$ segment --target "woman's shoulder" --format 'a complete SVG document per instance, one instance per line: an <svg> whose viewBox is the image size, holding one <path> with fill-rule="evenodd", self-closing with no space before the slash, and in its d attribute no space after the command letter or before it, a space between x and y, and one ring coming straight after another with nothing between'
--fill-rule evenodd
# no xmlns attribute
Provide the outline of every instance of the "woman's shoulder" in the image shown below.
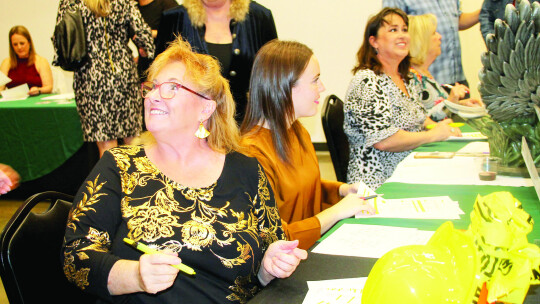
<svg viewBox="0 0 540 304"><path fill-rule="evenodd" d="M257 174L260 163L255 157L249 155L242 151L236 151L226 154L226 166L231 170L240 176L253 176L253 174Z"/></svg>
<svg viewBox="0 0 540 304"><path fill-rule="evenodd" d="M47 65L48 67L49 63L46 58L43 57L37 54L35 54L35 64L38 65L38 64L41 65Z"/></svg>
<svg viewBox="0 0 540 304"><path fill-rule="evenodd" d="M10 58L8 58L10 57L6 58L1 62L0 67L2 70L7 69L5 70L9 70L10 64Z"/></svg>
<svg viewBox="0 0 540 304"><path fill-rule="evenodd" d="M128 159L141 156L145 154L144 151L144 147L139 145L125 145L116 147L110 149L105 152L106 154L110 154L117 162L124 162Z"/></svg>
<svg viewBox="0 0 540 304"><path fill-rule="evenodd" d="M373 70L369 69L359 69L354 75L354 77L363 78L370 78L379 77Z"/></svg>
<svg viewBox="0 0 540 304"><path fill-rule="evenodd" d="M249 5L249 9L250 13L253 11L257 11L267 13L271 13L271 10L260 4L255 1L251 1Z"/></svg>

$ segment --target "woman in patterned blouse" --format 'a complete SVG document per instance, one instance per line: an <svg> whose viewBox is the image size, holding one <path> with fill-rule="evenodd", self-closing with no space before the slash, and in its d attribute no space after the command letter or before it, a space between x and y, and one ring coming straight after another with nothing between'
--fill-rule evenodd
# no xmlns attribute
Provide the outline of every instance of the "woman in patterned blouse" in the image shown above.
<svg viewBox="0 0 540 304"><path fill-rule="evenodd" d="M102 301L120 303L245 303L263 286L276 277L287 277L293 272L300 260L307 257L306 251L297 248L298 241L286 241L272 191L265 174L257 160L238 153L239 135L234 118L234 104L227 81L221 76L218 62L210 56L193 53L189 44L179 39L155 59L149 70L149 81L142 84L142 94L145 99L145 115L148 132L141 138L142 145L117 147L107 151L96 166L77 195L67 225L64 248L64 271L68 279L81 288L100 297ZM143 243L160 252L151 254L143 254L123 243L124 237ZM193 268L197 274L189 277L172 266L181 262Z"/></svg>
<svg viewBox="0 0 540 304"><path fill-rule="evenodd" d="M408 20L407 15L398 8L385 8L368 20L363 43L357 54L358 63L353 69L354 76L350 83L346 94L344 106L344 130L348 137L350 146L350 158L347 178L349 183L362 181L373 188L378 188L393 172L398 163L406 157L412 149L426 143L444 140L450 136L460 136L459 129L448 126L449 120L442 121L429 131L424 131L424 126L435 123L426 116L426 111L419 101L419 88L410 81L410 70Z"/></svg>
<svg viewBox="0 0 540 304"><path fill-rule="evenodd" d="M457 104L468 106L482 106L482 104L478 99L465 98L470 90L464 85L457 83L452 87L449 93L437 82L428 70L429 67L441 53L441 35L436 31L437 27L437 20L434 14L425 14L416 16L409 16L409 33L411 37L410 46L412 81L421 87L421 95L420 99L427 111L428 116L435 121L440 121L447 117L443 101L448 100Z"/></svg>

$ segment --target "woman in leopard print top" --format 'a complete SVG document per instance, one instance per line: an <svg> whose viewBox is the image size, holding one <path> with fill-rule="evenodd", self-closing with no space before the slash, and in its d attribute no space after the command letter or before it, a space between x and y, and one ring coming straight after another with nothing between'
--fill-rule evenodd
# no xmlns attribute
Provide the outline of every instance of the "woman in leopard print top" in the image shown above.
<svg viewBox="0 0 540 304"><path fill-rule="evenodd" d="M385 180L391 176L398 163L406 157L411 150L425 143L444 140L450 136L460 136L460 130L452 128L447 124L452 120L444 120L428 131L423 131L426 125L435 123L426 116L426 110L419 101L419 88L411 82L409 72L410 66L409 49L408 18L404 12L395 8L385 8L367 22L363 44L357 54L358 63L353 70L354 75L346 94L344 109L344 130L348 137L350 146L350 156L347 179L349 183L363 181L372 188L378 188Z"/></svg>

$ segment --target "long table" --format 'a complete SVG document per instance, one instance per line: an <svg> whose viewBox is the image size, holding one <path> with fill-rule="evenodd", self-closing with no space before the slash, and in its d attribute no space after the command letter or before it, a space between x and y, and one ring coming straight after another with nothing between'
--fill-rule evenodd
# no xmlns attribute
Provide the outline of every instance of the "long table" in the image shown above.
<svg viewBox="0 0 540 304"><path fill-rule="evenodd" d="M344 278L366 277L377 260L372 258L327 255L310 252L307 260L302 262L292 276L286 279L274 280L248 303L302 303L308 290L307 281L326 280ZM452 220L456 229L467 229L470 222L469 214L472 210L477 194L485 195L498 191L508 191L522 203L524 210L530 214L537 225L540 225L540 205L539 200L533 187L519 187L476 185L447 185L394 183L384 183L377 191L389 199L398 198L440 196L449 196L454 200L459 201L460 207L466 213L458 220ZM408 227L434 231L447 220L431 220L379 218L349 218L339 222L321 238L319 242L330 235L342 225L346 223ZM455 152L469 143L456 141L427 144L416 149L415 152L423 151L427 152L436 151ZM531 286L529 293L524 303L540 303L540 286ZM529 242L540 244L540 230L537 226L528 236ZM473 130L464 126L463 131L469 132Z"/></svg>
<svg viewBox="0 0 540 304"><path fill-rule="evenodd" d="M41 100L50 95L40 95L21 100L0 102L0 162L8 164L18 171L23 182L33 180L48 174L61 165L83 146L82 132L79 117L77 113L75 102Z"/></svg>

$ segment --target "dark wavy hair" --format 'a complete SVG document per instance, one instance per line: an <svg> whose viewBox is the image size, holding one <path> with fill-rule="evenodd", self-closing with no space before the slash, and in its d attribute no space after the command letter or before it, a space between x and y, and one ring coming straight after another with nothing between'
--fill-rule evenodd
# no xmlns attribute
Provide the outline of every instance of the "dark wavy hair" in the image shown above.
<svg viewBox="0 0 540 304"><path fill-rule="evenodd" d="M382 63L378 60L376 51L371 45L369 41L371 36L377 37L378 30L386 24L389 23L384 19L390 15L395 15L401 17L405 24L408 26L408 15L399 8L385 7L380 12L373 16L368 20L364 34L364 39L362 44L357 53L357 65L352 70L353 74L362 69L368 69L372 70L379 75L382 73ZM411 65L410 60L410 55L407 55L400 63L398 67L398 71L407 84L410 79L409 70Z"/></svg>
<svg viewBox="0 0 540 304"><path fill-rule="evenodd" d="M291 163L288 156L291 148L291 141L288 131L290 127L300 140L301 125L296 119L292 97L292 89L306 68L313 54L312 50L304 44L293 41L282 41L274 39L263 46L258 52L253 65L250 81L248 101L245 118L241 126L241 134L245 135L259 124L267 123L271 131L273 145L282 161L287 164ZM301 145L305 150L307 144L301 141Z"/></svg>

